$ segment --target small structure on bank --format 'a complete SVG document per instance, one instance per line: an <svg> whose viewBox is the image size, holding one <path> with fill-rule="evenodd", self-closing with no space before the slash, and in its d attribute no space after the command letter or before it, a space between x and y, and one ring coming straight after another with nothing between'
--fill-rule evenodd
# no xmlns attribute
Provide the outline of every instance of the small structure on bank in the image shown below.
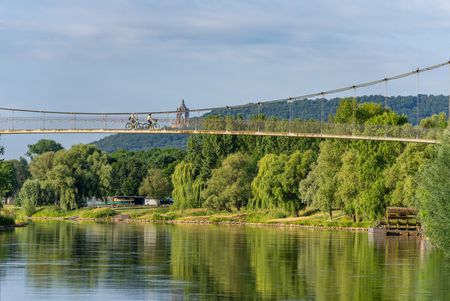
<svg viewBox="0 0 450 301"><path fill-rule="evenodd" d="M189 108L186 107L184 99L183 98L181 104L177 109L175 124L174 126L177 128L181 128L186 127L189 125Z"/></svg>
<svg viewBox="0 0 450 301"><path fill-rule="evenodd" d="M418 210L414 208L400 207L387 207L385 217L381 221L378 227L369 229L369 233L388 235L398 235L417 236L421 235L421 226L420 222L418 218Z"/></svg>
<svg viewBox="0 0 450 301"><path fill-rule="evenodd" d="M156 199L145 196L113 196L109 198L108 197L107 205L118 206L141 206L143 205L159 207L160 206L169 206L173 204L173 200L170 198L160 199Z"/></svg>
<svg viewBox="0 0 450 301"><path fill-rule="evenodd" d="M134 205L144 205L145 203L145 196L113 196L109 201L108 199L107 205L131 206Z"/></svg>

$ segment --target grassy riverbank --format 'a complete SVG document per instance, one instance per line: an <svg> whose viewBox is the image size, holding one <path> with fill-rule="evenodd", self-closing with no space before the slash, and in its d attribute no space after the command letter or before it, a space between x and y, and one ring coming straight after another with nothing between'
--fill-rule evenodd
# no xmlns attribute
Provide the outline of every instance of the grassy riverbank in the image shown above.
<svg viewBox="0 0 450 301"><path fill-rule="evenodd" d="M355 222L338 210L334 211L332 220L327 213L321 212L314 210L305 210L300 212L299 217L287 217L283 211L279 210L244 210L232 212L225 211L221 212L211 211L203 209L173 210L169 208L129 207L109 208L85 208L69 211L65 211L57 207L48 206L38 208L36 212L30 217L33 219L79 219L112 220L116 219L139 222L159 222L182 223L223 223L238 224L255 223L273 225L297 225L319 227L342 228L368 228L374 224L370 222ZM23 216L22 210L16 207L12 207L8 210L18 216Z"/></svg>

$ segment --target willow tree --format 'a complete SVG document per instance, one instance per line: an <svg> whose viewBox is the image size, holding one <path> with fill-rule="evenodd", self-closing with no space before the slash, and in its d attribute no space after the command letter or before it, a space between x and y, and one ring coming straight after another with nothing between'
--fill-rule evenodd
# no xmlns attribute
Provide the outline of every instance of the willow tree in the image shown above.
<svg viewBox="0 0 450 301"><path fill-rule="evenodd" d="M196 173L195 166L191 163L186 162L182 161L175 167L175 171L172 175L172 182L174 189L172 193L174 200L174 207L179 209L196 208L201 207L202 203L201 192L204 187L203 181L199 178L196 179Z"/></svg>
<svg viewBox="0 0 450 301"><path fill-rule="evenodd" d="M338 187L337 176L342 164L341 162L341 158L344 151L343 144L339 142L329 140L321 143L320 146L320 152L316 163L311 171L305 179L300 182L299 188L299 192L302 197L303 201L316 208L328 212L332 219L332 210L339 206L335 195ZM307 196L308 200L304 200Z"/></svg>
<svg viewBox="0 0 450 301"><path fill-rule="evenodd" d="M263 157L258 163L258 172L252 183L252 189L253 197L249 205L250 208L259 208L264 209L279 208L284 210L290 214L296 215L302 205L298 188L300 183L307 175L315 158L313 151L309 151L302 153L299 150L291 155L281 154L282 155L269 154Z"/></svg>

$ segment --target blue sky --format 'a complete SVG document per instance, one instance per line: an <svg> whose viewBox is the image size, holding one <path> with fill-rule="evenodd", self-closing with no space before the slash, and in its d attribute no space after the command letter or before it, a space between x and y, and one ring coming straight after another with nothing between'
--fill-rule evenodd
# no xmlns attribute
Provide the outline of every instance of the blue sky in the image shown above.
<svg viewBox="0 0 450 301"><path fill-rule="evenodd" d="M59 0L0 0L0 106L26 108L83 111L140 111L174 109L184 97L189 107L234 104L304 94L370 80L445 61L450 59L450 0L353 1L206 1L84 0L73 1ZM0 143L6 147L5 158L13 158L25 153L27 144L34 142L43 136L1 136ZM449 70L441 70L424 76L422 87L424 93L449 93ZM416 94L414 80L404 80L389 88L391 94ZM92 141L101 136L44 136L61 142L67 146L75 143ZM383 86L357 92L362 94L383 93Z"/></svg>

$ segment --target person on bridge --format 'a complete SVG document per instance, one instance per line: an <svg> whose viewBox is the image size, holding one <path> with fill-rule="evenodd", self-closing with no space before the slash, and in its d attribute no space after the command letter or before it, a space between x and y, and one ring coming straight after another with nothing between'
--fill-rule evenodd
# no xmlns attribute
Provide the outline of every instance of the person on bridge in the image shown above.
<svg viewBox="0 0 450 301"><path fill-rule="evenodd" d="M134 113L132 113L129 117L128 119L130 122L132 126L132 128L135 128L137 123L137 115Z"/></svg>
<svg viewBox="0 0 450 301"><path fill-rule="evenodd" d="M151 113L148 113L147 120L148 123L150 128L154 126L153 125L158 121L155 119L154 120Z"/></svg>

